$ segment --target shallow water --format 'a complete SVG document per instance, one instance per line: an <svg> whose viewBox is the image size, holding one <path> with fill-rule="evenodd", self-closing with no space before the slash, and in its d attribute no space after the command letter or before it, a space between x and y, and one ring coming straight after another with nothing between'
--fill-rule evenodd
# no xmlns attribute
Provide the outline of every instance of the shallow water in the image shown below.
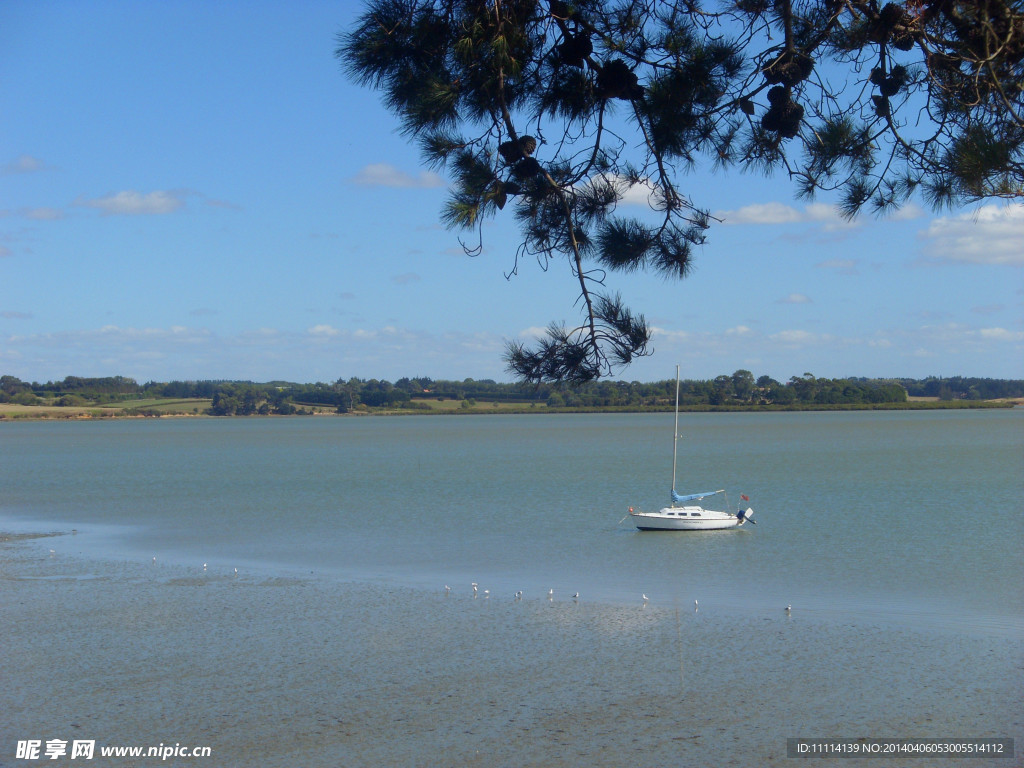
<svg viewBox="0 0 1024 768"><path fill-rule="evenodd" d="M99 423L25 423L0 425L0 518L8 529L77 528L76 548L113 557L297 573L433 589L447 583L465 589L473 580L499 594L580 594L594 602L633 603L643 592L661 606L702 602L767 613L793 603L807 610L1024 637L1024 521L1018 507L1024 492L1024 409L981 412L905 412L686 414L681 420L679 488L727 487L734 509L740 493L749 494L757 523L732 532L639 533L625 519L628 507L656 508L665 502L671 475L671 414L612 415L119 421Z"/></svg>
<svg viewBox="0 0 1024 768"><path fill-rule="evenodd" d="M55 531L57 536L0 541L0 766L78 763L15 759L18 740L88 739L100 746L209 745L212 759L96 758L95 765L342 766L788 766L787 737L1008 737L1024 744L1020 699L1024 684L1021 495L1024 479L1024 412L967 413L711 414L685 417L680 487L724 486L750 495L760 523L734 532L640 533L621 520L628 506L655 507L666 497L671 459L671 415L365 419L256 419L0 425L0 531ZM908 760L870 760L871 766L908 764ZM978 764L945 757L942 766Z"/></svg>
<svg viewBox="0 0 1024 768"><path fill-rule="evenodd" d="M1022 680L1020 643L950 631L930 632L780 612L762 616L703 607L698 611L650 604L614 605L542 597L514 599L333 580L227 572L165 564L90 560L59 554L61 541L0 543L0 635L5 683L0 688L0 765L66 765L69 760L12 760L19 739L87 739L100 746L178 744L211 748L211 759L98 759L96 765L341 766L758 766L787 765L786 738L861 737L1023 737L1019 705ZM871 766L906 765L898 760L871 760ZM944 767L975 763L945 758Z"/></svg>

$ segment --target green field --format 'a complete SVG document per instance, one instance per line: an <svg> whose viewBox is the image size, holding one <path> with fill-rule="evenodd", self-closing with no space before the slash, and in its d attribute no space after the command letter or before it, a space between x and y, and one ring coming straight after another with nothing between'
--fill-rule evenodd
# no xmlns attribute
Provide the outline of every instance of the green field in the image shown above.
<svg viewBox="0 0 1024 768"><path fill-rule="evenodd" d="M22 405L10 403L0 403L0 419L77 419L123 417L154 415L200 415L211 406L211 399L171 399L151 398L145 399L95 405L62 406L52 405Z"/></svg>
<svg viewBox="0 0 1024 768"><path fill-rule="evenodd" d="M426 398L417 398L411 401L413 408L391 409L396 413L414 413L418 412L449 413L467 412L471 413L488 412L507 412L542 411L547 410L546 404L541 402L536 403L460 400L448 398L442 400Z"/></svg>

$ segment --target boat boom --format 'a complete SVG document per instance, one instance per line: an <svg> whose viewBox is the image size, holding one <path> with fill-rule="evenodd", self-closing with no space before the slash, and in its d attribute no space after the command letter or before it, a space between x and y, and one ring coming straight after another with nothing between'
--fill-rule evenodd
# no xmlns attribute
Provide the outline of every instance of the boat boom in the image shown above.
<svg viewBox="0 0 1024 768"><path fill-rule="evenodd" d="M683 502L697 500L723 493L724 493L724 489L720 489L720 490L681 495L672 490L671 495L673 502Z"/></svg>

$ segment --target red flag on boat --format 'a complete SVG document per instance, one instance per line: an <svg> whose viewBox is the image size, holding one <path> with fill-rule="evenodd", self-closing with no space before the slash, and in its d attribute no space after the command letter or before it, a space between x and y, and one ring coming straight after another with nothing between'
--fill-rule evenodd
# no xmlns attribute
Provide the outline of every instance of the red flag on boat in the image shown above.
<svg viewBox="0 0 1024 768"><path fill-rule="evenodd" d="M741 499L745 501L750 501L749 496L741 494Z"/></svg>

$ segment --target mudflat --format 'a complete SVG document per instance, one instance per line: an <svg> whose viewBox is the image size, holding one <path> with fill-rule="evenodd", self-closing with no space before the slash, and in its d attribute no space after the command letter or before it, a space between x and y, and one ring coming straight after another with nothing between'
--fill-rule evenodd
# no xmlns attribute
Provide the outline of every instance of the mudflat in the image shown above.
<svg viewBox="0 0 1024 768"><path fill-rule="evenodd" d="M19 740L95 741L94 765L348 766L544 766L789 765L787 737L1014 737L1024 745L1019 695L1024 686L1020 639L828 620L782 611L770 616L721 611L713 605L597 605L563 595L474 595L469 584L427 590L270 572L254 573L145 562L117 562L68 553L74 540L0 534L0 653L4 672L0 693L0 765L63 765L71 759L16 760ZM101 747L210 747L210 758L100 757ZM907 765L906 759L871 759L870 765ZM942 766L975 765L976 761L945 758Z"/></svg>

